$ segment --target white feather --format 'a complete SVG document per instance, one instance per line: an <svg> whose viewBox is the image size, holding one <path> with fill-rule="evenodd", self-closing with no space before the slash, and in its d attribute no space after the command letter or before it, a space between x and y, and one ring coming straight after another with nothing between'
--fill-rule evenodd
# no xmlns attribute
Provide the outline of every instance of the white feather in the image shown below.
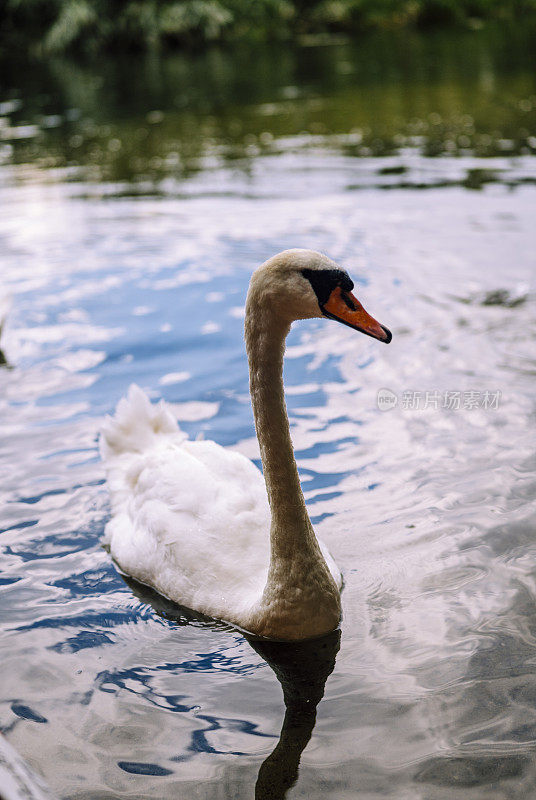
<svg viewBox="0 0 536 800"><path fill-rule="evenodd" d="M188 441L163 402L153 406L139 387L132 385L127 398L121 399L114 418L108 418L102 431L101 453L105 462L112 505L112 517L106 528L105 540L115 558L125 572L186 606L218 618L225 618L229 609L250 605L262 593L268 573L270 517L263 478L259 470L245 457L209 441Z"/></svg>

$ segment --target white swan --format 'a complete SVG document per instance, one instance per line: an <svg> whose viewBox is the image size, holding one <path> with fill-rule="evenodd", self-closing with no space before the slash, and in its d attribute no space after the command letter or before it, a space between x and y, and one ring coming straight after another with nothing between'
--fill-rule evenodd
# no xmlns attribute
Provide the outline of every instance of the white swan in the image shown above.
<svg viewBox="0 0 536 800"><path fill-rule="evenodd" d="M297 640L321 635L336 628L340 620L341 574L325 546L317 540L306 509L292 447L285 405L282 374L285 340L293 320L328 316L387 343L392 339L389 331L369 316L351 292L353 284L347 273L324 255L308 250L289 250L272 257L252 275L246 303L245 339L250 371L250 391L264 475L243 455L225 449L211 441L189 441L163 402L153 406L139 387L131 386L128 397L120 401L115 416L104 423L100 443L111 499L112 515L104 534L114 559L123 571L175 602L258 635L285 640Z"/></svg>

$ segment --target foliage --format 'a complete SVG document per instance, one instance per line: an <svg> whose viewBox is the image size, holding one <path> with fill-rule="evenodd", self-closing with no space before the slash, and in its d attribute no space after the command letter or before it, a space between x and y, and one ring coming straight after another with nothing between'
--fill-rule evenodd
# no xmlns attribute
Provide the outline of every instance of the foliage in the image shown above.
<svg viewBox="0 0 536 800"><path fill-rule="evenodd" d="M56 51L66 50L83 36L95 36L98 30L96 9L86 0L69 0L60 7L58 15L54 23L45 35L44 43L47 50Z"/></svg>
<svg viewBox="0 0 536 800"><path fill-rule="evenodd" d="M488 19L519 19L522 15L536 14L536 0L110 0L0 0L1 40L4 47L32 45L46 52L58 52L115 48L126 49L149 49L161 46L198 46L207 42L245 38L290 37L298 33L352 32L370 28L403 26L458 25L476 25Z"/></svg>

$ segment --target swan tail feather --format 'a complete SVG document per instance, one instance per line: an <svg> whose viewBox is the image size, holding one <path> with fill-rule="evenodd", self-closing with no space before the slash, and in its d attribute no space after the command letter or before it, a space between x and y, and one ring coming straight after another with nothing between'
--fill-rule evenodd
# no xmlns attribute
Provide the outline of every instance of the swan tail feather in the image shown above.
<svg viewBox="0 0 536 800"><path fill-rule="evenodd" d="M101 456L104 461L125 453L138 453L142 452L153 444L156 438L168 435L178 435L185 439L186 435L181 432L177 422L164 400L156 404L152 404L144 391L137 384L132 384L129 389L127 397L122 398L119 402L114 416L107 416L101 429L99 444Z"/></svg>

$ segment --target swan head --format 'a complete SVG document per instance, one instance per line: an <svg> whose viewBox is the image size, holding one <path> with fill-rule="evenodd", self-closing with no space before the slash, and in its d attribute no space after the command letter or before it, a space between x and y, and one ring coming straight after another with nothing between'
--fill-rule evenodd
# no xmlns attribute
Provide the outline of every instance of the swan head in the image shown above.
<svg viewBox="0 0 536 800"><path fill-rule="evenodd" d="M355 285L346 271L322 253L304 249L290 249L275 255L258 268L252 277L248 294L248 307L255 305L256 313L265 307L288 324L295 320L319 317L333 319L388 344L392 338L391 332L368 314L352 291Z"/></svg>

